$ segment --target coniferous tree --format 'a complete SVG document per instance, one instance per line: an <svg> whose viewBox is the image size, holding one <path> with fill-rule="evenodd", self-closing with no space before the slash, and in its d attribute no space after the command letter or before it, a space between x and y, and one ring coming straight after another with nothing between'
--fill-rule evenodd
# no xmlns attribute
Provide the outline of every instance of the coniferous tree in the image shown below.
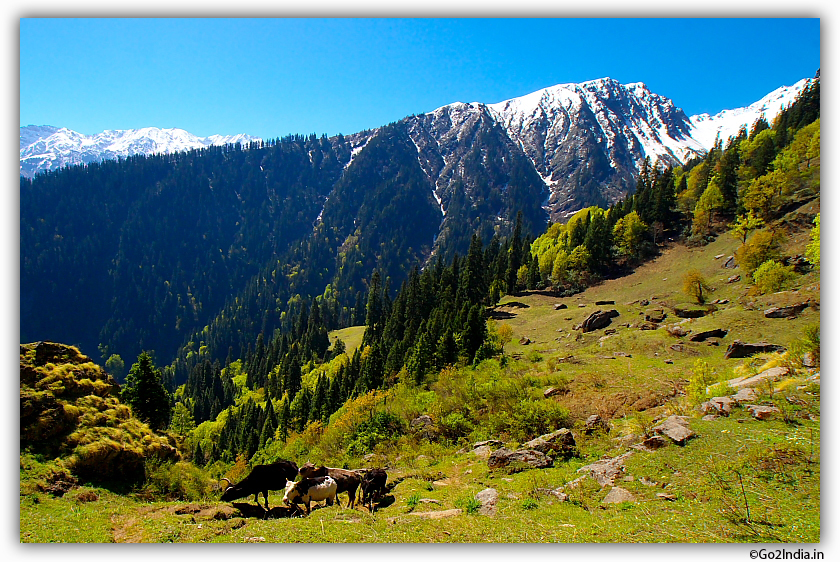
<svg viewBox="0 0 840 562"><path fill-rule="evenodd" d="M121 390L120 397L123 402L130 405L135 415L140 419L148 423L151 428L159 430L168 426L171 414L170 397L169 393L163 385L161 373L154 365L151 355L144 350L138 357L137 362L132 365Z"/></svg>

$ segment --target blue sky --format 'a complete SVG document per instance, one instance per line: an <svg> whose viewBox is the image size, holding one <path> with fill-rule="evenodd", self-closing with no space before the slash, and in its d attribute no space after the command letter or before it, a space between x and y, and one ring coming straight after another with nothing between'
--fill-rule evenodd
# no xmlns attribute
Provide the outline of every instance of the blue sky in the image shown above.
<svg viewBox="0 0 840 562"><path fill-rule="evenodd" d="M624 83L643 82L656 93L669 97L689 115L749 105L773 89L812 76L820 65L820 19L138 19L20 19L20 125L56 125L91 134L106 130L153 126L182 128L199 135L247 133L269 139L291 133L346 134L372 128L456 101L498 102L559 83L577 82L609 76Z"/></svg>

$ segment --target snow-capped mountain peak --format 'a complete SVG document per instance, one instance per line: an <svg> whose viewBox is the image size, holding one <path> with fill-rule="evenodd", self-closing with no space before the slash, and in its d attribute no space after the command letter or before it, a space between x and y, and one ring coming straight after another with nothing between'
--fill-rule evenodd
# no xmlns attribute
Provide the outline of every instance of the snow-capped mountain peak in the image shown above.
<svg viewBox="0 0 840 562"><path fill-rule="evenodd" d="M150 127L126 130L107 130L94 135L85 135L66 128L30 125L20 128L20 174L29 177L40 171L53 170L69 165L87 163L139 154L167 154L215 145L221 145L238 142L243 143L260 140L256 137L243 134L229 136L213 135L209 137L199 137L182 129Z"/></svg>
<svg viewBox="0 0 840 562"><path fill-rule="evenodd" d="M749 106L735 109L724 110L710 117L707 112L689 117L692 126L691 135L708 149L713 146L718 135L724 143L731 137L736 136L743 125L749 129L762 115L771 125L775 117L786 107L794 101L799 94L809 83L810 79L803 79L790 86L783 86L773 91Z"/></svg>

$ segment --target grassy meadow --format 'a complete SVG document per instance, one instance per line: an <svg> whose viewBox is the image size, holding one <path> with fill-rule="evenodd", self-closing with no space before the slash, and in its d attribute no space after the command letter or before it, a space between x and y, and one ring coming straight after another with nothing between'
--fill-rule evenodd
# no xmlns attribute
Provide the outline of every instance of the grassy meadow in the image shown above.
<svg viewBox="0 0 840 562"><path fill-rule="evenodd" d="M317 462L388 467L389 482L397 483L375 514L360 506L348 510L344 493L339 506L318 507L306 518L266 519L244 517L218 498L218 490L206 485L189 500L158 501L146 489L127 494L83 483L58 498L43 490L50 474L59 469L54 460L21 453L20 542L593 542L771 542L808 543L820 541L820 391L807 370L756 388L759 403L776 405L782 412L766 422L755 420L740 406L729 416L706 422L684 393L700 361L719 381L758 372L764 366L790 363L792 359L767 354L747 359L723 359L730 341L766 341L794 348L806 327L819 322L819 307L811 306L794 319L765 319L765 308L821 299L819 271L799 276L794 287L778 294L760 295L744 280L728 283L741 270L722 267L739 242L724 234L705 247L674 245L630 275L602 283L572 297L560 298L540 291L505 297L492 311L491 331L508 324L513 335L505 347L507 361L489 360L434 388L467 393L457 385L495 384L497 380L518 381L517 391L536 401L553 400L565 409L581 456L555 462L553 468L524 470L488 469L486 459L472 452L472 443L481 439L500 439L512 450L525 438L513 430L494 435L487 427L475 427L456 438L433 441L407 436L379 444L368 459L330 456L328 449L297 449ZM634 501L602 504L610 489L585 478L579 487L565 487L566 502L552 492L581 476L580 467L633 450L615 484L633 494ZM672 414L687 415L697 436L682 446L671 444L652 452L631 449L632 437L648 433L657 420ZM711 315L687 321L674 316L671 306L692 304L682 291L681 276L689 269L698 269L712 286L707 301L721 301ZM715 345L671 336L664 327L677 324L695 333L720 327L730 332ZM608 328L582 334L573 327L598 308L619 311ZM499 493L495 515L481 515L475 494L490 487ZM330 340L341 337L350 352L361 343L361 327L330 333ZM658 330L638 329L648 310L661 308L667 316ZM610 430L585 434L582 422L594 413L611 422ZM786 254L801 253L808 238L806 230L787 238ZM422 395L400 412L401 402L390 405L393 413L410 418L421 411ZM282 489L269 496L271 507L282 504ZM543 399L543 391L553 386L562 392ZM598 300L615 301L615 305L595 305Z"/></svg>

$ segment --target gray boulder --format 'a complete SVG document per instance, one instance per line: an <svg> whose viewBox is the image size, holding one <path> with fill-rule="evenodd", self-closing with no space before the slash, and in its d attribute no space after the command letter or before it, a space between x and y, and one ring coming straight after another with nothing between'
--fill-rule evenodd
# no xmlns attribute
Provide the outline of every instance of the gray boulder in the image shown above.
<svg viewBox="0 0 840 562"><path fill-rule="evenodd" d="M761 353L768 353L786 351L783 346L772 344L766 342L752 343L746 343L739 340L736 340L730 344L725 353L724 357L728 359L733 358L746 358Z"/></svg>
<svg viewBox="0 0 840 562"><path fill-rule="evenodd" d="M593 463L580 468L576 471L586 473L596 481L602 487L614 485L616 478L624 473L625 469L625 460L635 453L633 451L629 451L617 457L606 459L602 459Z"/></svg>
<svg viewBox="0 0 840 562"><path fill-rule="evenodd" d="M702 332L700 332L689 337L690 341L698 342L707 340L709 338L723 338L728 334L728 330L720 329L715 329Z"/></svg>
<svg viewBox="0 0 840 562"><path fill-rule="evenodd" d="M498 492L493 488L486 488L475 495L475 499L482 503L478 510L478 514L492 516L496 514L496 508L498 500Z"/></svg>
<svg viewBox="0 0 840 562"><path fill-rule="evenodd" d="M767 318L790 318L798 316L803 310L809 306L809 302L805 302L799 304L783 307L772 307L764 311L764 316Z"/></svg>
<svg viewBox="0 0 840 562"><path fill-rule="evenodd" d="M623 488L614 486L602 501L601 504L613 504L627 502L635 502L635 496L627 490Z"/></svg>
<svg viewBox="0 0 840 562"><path fill-rule="evenodd" d="M514 463L514 471L519 471L528 468L548 468L553 466L553 459L538 450L521 449L514 451L503 447L490 454L488 458L488 468L493 469L504 468Z"/></svg>
<svg viewBox="0 0 840 562"><path fill-rule="evenodd" d="M650 309L645 312L645 321L657 323L661 322L665 319L666 315L663 309Z"/></svg>
<svg viewBox="0 0 840 562"><path fill-rule="evenodd" d="M569 458L578 455L576 443L573 434L569 429L563 428L549 434L543 435L523 444L522 448L538 451L544 454L551 454L556 457Z"/></svg>
<svg viewBox="0 0 840 562"><path fill-rule="evenodd" d="M584 332L588 332L608 326L611 322L612 318L619 316L619 314L615 309L607 311L597 310L589 315L580 325L580 329Z"/></svg>
<svg viewBox="0 0 840 562"><path fill-rule="evenodd" d="M694 431L690 429L688 421L684 416L680 416L672 415L667 418L661 423L653 428L653 431L658 434L663 435L669 438L678 445L684 445L686 441L696 435Z"/></svg>
<svg viewBox="0 0 840 562"><path fill-rule="evenodd" d="M746 408L754 418L760 420L764 420L771 419L775 414L780 413L779 409L773 406L753 405L748 405Z"/></svg>

